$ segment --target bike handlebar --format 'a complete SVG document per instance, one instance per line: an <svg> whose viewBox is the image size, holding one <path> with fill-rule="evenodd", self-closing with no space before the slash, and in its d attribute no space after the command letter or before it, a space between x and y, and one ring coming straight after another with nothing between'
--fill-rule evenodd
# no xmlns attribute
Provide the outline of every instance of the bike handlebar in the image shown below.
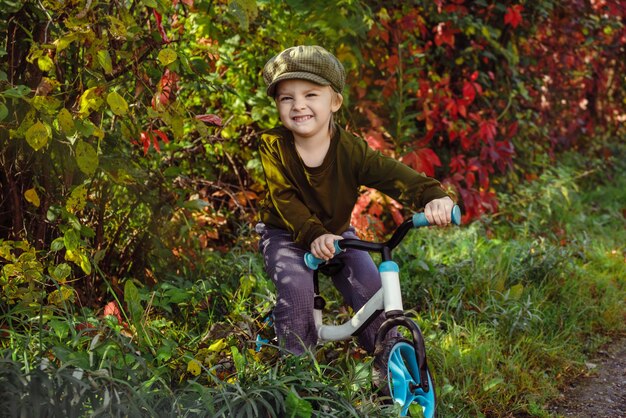
<svg viewBox="0 0 626 418"><path fill-rule="evenodd" d="M415 214L398 227L390 239L384 243L377 243L355 239L334 240L335 254L342 252L347 248L354 248L367 251L378 251L382 252L386 249L390 250L399 244L409 230L415 228L425 227L430 225L423 212ZM312 253L308 252L304 255L304 262L307 267L315 271L320 265L324 264L327 260L315 257ZM454 225L461 225L461 212L458 205L454 205L451 215L451 220Z"/></svg>

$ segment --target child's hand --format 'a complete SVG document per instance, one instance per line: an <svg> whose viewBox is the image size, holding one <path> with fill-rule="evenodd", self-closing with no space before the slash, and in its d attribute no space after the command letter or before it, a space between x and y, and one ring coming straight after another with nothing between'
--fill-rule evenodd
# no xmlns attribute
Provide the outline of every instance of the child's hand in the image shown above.
<svg viewBox="0 0 626 418"><path fill-rule="evenodd" d="M425 206L424 213L428 222L432 225L445 226L451 222L451 215L454 204L451 198L447 196L442 198L432 200Z"/></svg>
<svg viewBox="0 0 626 418"><path fill-rule="evenodd" d="M335 252L334 241L343 239L343 237L338 235L330 234L324 234L314 240L311 244L311 253L316 257L321 259L328 260L333 257Z"/></svg>

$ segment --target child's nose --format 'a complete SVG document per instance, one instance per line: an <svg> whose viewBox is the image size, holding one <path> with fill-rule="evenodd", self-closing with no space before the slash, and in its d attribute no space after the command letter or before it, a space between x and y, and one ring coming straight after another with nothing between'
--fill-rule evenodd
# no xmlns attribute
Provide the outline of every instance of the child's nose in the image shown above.
<svg viewBox="0 0 626 418"><path fill-rule="evenodd" d="M305 106L305 100L302 98L295 98L293 104L294 108L299 109L304 108Z"/></svg>

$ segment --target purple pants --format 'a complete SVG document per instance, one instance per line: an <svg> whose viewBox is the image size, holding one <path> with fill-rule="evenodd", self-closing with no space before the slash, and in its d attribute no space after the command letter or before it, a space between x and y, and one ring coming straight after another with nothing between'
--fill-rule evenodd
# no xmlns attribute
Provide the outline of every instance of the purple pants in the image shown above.
<svg viewBox="0 0 626 418"><path fill-rule="evenodd" d="M318 341L313 316L314 289L313 271L305 266L303 258L306 251L296 245L288 231L280 229L270 228L260 222L255 229L260 235L260 250L263 256L266 272L275 284L277 295L277 302L273 312L276 331L279 342L284 348L296 354L300 354L308 348L314 347ZM381 282L377 267L367 252L352 249L348 249L335 256L343 261L345 267L332 278L333 283L343 296L344 302L357 311L381 288ZM376 332L384 320L383 313L358 336L361 346L369 352L373 353ZM352 228L340 235L346 238L357 238Z"/></svg>

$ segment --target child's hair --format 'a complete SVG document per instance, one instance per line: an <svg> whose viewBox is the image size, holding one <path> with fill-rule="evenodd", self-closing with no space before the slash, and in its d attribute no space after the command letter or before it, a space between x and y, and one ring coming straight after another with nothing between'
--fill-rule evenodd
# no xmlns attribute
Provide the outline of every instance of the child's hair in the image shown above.
<svg viewBox="0 0 626 418"><path fill-rule="evenodd" d="M341 95L345 84L345 69L339 60L332 54L320 46L313 46L301 45L286 49L269 60L263 68L263 77L267 87L267 93L270 97L275 98L277 85L281 81L292 79L301 79L325 86L330 86L333 90L333 100L337 100L337 95ZM335 134L335 124L334 113L330 119L329 130L331 137Z"/></svg>

